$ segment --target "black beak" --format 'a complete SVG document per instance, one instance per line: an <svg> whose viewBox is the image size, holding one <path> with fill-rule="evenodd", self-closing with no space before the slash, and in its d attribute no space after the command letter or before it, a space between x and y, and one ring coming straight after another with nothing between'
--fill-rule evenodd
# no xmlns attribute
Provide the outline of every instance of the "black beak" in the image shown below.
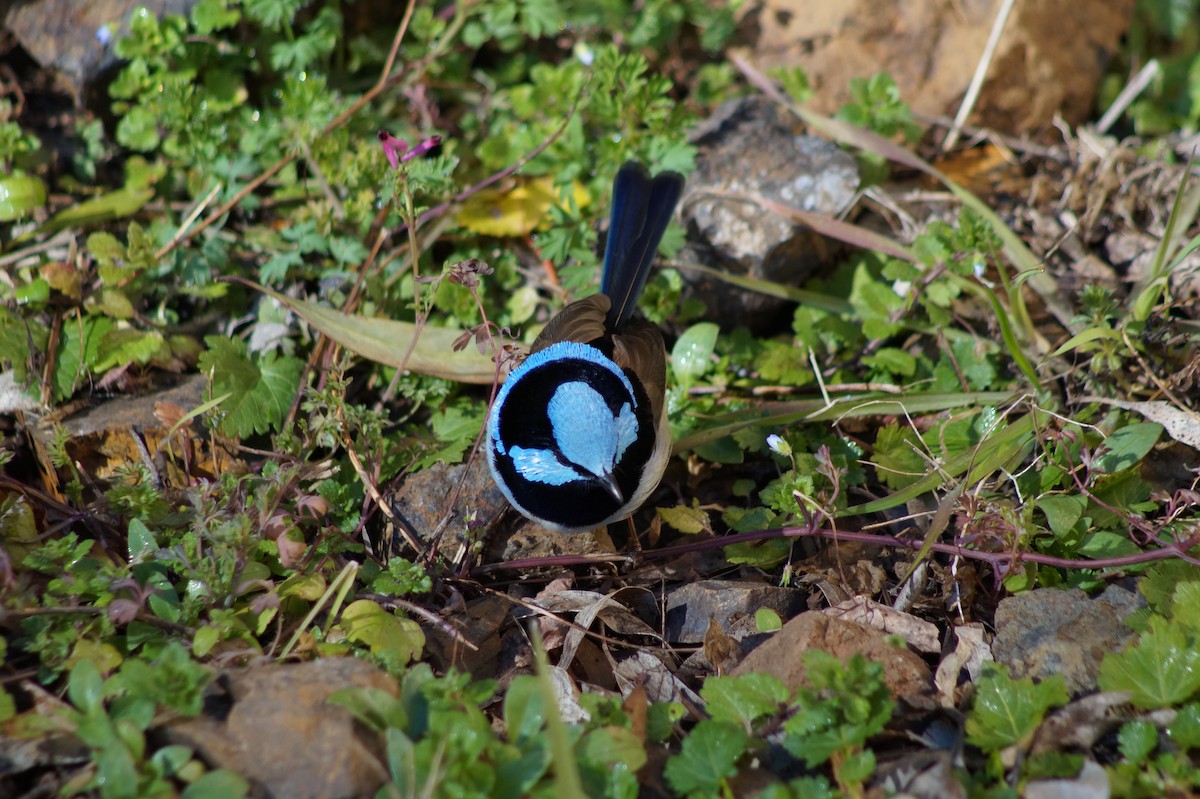
<svg viewBox="0 0 1200 799"><path fill-rule="evenodd" d="M619 504L623 504L625 500L620 489L611 473L605 473L595 477L596 481L606 489Z"/></svg>

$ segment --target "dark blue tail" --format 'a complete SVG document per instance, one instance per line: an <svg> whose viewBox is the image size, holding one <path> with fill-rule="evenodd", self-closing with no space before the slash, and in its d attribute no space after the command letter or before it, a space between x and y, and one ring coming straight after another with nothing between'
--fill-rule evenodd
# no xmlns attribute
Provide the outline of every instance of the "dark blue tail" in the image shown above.
<svg viewBox="0 0 1200 799"><path fill-rule="evenodd" d="M650 267L662 237L682 193L684 178L676 172L664 172L652 178L644 165L631 161L622 166L614 179L611 212L600 290L612 299L612 306L606 318L606 328L612 330L625 323L632 314L648 277Z"/></svg>

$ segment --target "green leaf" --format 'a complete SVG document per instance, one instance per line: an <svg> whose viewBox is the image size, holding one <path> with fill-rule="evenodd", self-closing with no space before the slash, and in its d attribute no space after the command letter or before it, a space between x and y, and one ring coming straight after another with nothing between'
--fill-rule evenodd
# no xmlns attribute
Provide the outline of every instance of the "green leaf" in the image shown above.
<svg viewBox="0 0 1200 799"><path fill-rule="evenodd" d="M145 153L154 150L160 143L157 124L157 118L151 109L140 106L134 106L119 120L116 133L117 141L124 146L132 150Z"/></svg>
<svg viewBox="0 0 1200 799"><path fill-rule="evenodd" d="M176 775L186 764L192 760L193 750L189 747L181 745L169 745L156 750L150 758L150 762L164 775Z"/></svg>
<svg viewBox="0 0 1200 799"><path fill-rule="evenodd" d="M1176 623L1182 624L1194 633L1200 630L1200 582L1190 580L1177 584L1171 596L1170 611L1167 615Z"/></svg>
<svg viewBox="0 0 1200 799"><path fill-rule="evenodd" d="M181 799L240 799L249 793L249 784L243 777L236 773L226 769L217 769L206 773L186 788L181 795Z"/></svg>
<svg viewBox="0 0 1200 799"><path fill-rule="evenodd" d="M230 9L226 0L201 0L192 8L191 17L196 33L202 36L207 36L217 31L233 27L240 18L240 12L236 9Z"/></svg>
<svg viewBox="0 0 1200 799"><path fill-rule="evenodd" d="M230 394L220 406L225 415L219 427L224 434L239 437L266 433L277 428L282 421L295 395L303 367L301 359L270 352L254 363L247 355L245 344L239 340L210 335L205 341L209 348L200 358L200 369L210 374L215 394Z"/></svg>
<svg viewBox="0 0 1200 799"><path fill-rule="evenodd" d="M340 625L350 641L365 644L372 653L381 657L390 664L402 666L419 657L425 644L425 637L420 627L413 621L388 612L371 600L358 600L346 607L342 614Z"/></svg>
<svg viewBox="0 0 1200 799"><path fill-rule="evenodd" d="M521 26L526 35L532 38L539 38L556 34L559 30L564 11L555 0L525 0L520 4L521 10Z"/></svg>
<svg viewBox="0 0 1200 799"><path fill-rule="evenodd" d="M902 329L902 325L892 319L902 306L904 301L892 288L873 275L865 259L860 259L853 276L853 287L849 298L862 323L863 333L870 339L886 339Z"/></svg>
<svg viewBox="0 0 1200 799"><path fill-rule="evenodd" d="M716 721L739 725L747 729L761 717L781 711L791 694L779 679L770 674L747 674L739 676L710 677L705 682L700 695L706 700L708 713Z"/></svg>
<svg viewBox="0 0 1200 799"><path fill-rule="evenodd" d="M72 704L83 713L89 715L101 713L103 709L103 680L95 663L87 658L77 662L72 668L68 677L67 694Z"/></svg>
<svg viewBox="0 0 1200 799"><path fill-rule="evenodd" d="M327 587L325 577L319 573L307 574L296 572L281 583L276 591L280 597L295 596L310 602L315 601L323 595ZM394 559L393 562L400 559Z"/></svg>
<svg viewBox="0 0 1200 799"><path fill-rule="evenodd" d="M877 434L874 451L871 460L876 466L880 480L891 488L900 489L913 484L924 476L926 472L931 468L920 454L923 448L914 431L909 427L892 423L880 428Z"/></svg>
<svg viewBox="0 0 1200 799"><path fill-rule="evenodd" d="M370 585L372 592L388 596L398 596L428 593L432 587L432 582L426 569L419 564L393 556L388 562L387 569L371 580Z"/></svg>
<svg viewBox="0 0 1200 799"><path fill-rule="evenodd" d="M711 720L705 720L700 722L684 740L679 753L668 760L664 772L667 781L676 792L689 795L698 794L708 796L716 795L728 779L737 774L736 764L743 754L749 741L747 734L740 726Z"/></svg>
<svg viewBox="0 0 1200 799"><path fill-rule="evenodd" d="M866 750L849 754L835 770L839 784L849 784L861 783L868 779L875 771L876 761L874 753L870 750Z"/></svg>
<svg viewBox="0 0 1200 799"><path fill-rule="evenodd" d="M158 547L153 535L144 523L139 519L135 518L130 520L128 527L128 537L129 557L131 562L139 562L154 554Z"/></svg>
<svg viewBox="0 0 1200 799"><path fill-rule="evenodd" d="M99 784L99 793L102 799L136 799L138 795L138 772L130 749L113 740L95 756L96 770L95 782Z"/></svg>
<svg viewBox="0 0 1200 799"><path fill-rule="evenodd" d="M1054 535L1061 538L1069 533L1081 517L1087 504L1087 500L1083 497L1076 495L1046 495L1037 500L1037 506L1046 515L1049 528Z"/></svg>
<svg viewBox="0 0 1200 799"><path fill-rule="evenodd" d="M885 347L878 350L872 355L863 357L862 362L874 369L903 377L911 377L916 373L917 359L904 350Z"/></svg>
<svg viewBox="0 0 1200 799"><path fill-rule="evenodd" d="M1152 422L1138 422L1117 430L1105 440L1103 453L1093 461L1093 467L1104 473L1111 474L1130 468L1138 463L1157 442L1163 431L1163 426Z"/></svg>
<svg viewBox="0 0 1200 799"><path fill-rule="evenodd" d="M1141 636L1137 643L1121 652L1106 654L1101 664L1099 684L1103 691L1127 691L1131 693L1131 702L1140 708L1153 709L1181 704L1194 696L1200 688L1200 653L1197 649L1197 640L1187 634L1182 624L1174 623L1155 615L1150 619L1148 631Z"/></svg>
<svg viewBox="0 0 1200 799"><path fill-rule="evenodd" d="M63 325L61 347L56 360L52 377L56 399L61 400L71 396L79 385L91 371L96 360L101 340L114 326L112 320L105 318L85 317L82 321Z"/></svg>
<svg viewBox="0 0 1200 799"><path fill-rule="evenodd" d="M16 716L16 710L15 701L11 695L4 689L0 687L0 724L6 723Z"/></svg>
<svg viewBox="0 0 1200 799"><path fill-rule="evenodd" d="M715 323L698 323L688 328L677 340L671 354L672 371L678 384L684 387L690 387L695 380L703 376L710 368L719 328Z"/></svg>
<svg viewBox="0 0 1200 799"><path fill-rule="evenodd" d="M26 174L18 170L13 174L0 179L0 222L8 222L24 217L43 205L46 199L46 185L39 177Z"/></svg>
<svg viewBox="0 0 1200 799"><path fill-rule="evenodd" d="M503 715L509 741L519 744L523 741L531 740L539 736L545 725L545 708L542 702L541 690L537 678L531 675L519 675L510 684L503 701Z"/></svg>
<svg viewBox="0 0 1200 799"><path fill-rule="evenodd" d="M1158 742L1158 731L1155 725L1146 721L1132 721L1123 725L1118 733L1118 747L1123 756L1134 765L1141 765L1156 747Z"/></svg>
<svg viewBox="0 0 1200 799"><path fill-rule="evenodd" d="M1182 587L1183 583L1200 583L1200 568L1183 560L1165 560L1148 569L1138 585L1138 592L1145 597L1153 612L1162 615L1170 615L1177 591Z"/></svg>
<svg viewBox="0 0 1200 799"><path fill-rule="evenodd" d="M151 714L155 703L174 709L189 717L199 715L203 704L203 690L211 675L207 668L193 660L187 648L177 641L172 641L165 646L153 661L136 658L127 659L113 680L125 692L126 696L147 699Z"/></svg>
<svg viewBox="0 0 1200 799"><path fill-rule="evenodd" d="M732 436L725 436L697 445L694 450L698 456L712 463L727 464L739 464L745 461L745 452Z"/></svg>
<svg viewBox="0 0 1200 799"><path fill-rule="evenodd" d="M610 769L619 765L623 766L631 772L635 772L648 762L644 746L631 730L614 725L604 727L589 731L580 741L576 750L581 760L586 764Z"/></svg>
<svg viewBox="0 0 1200 799"><path fill-rule="evenodd" d="M85 227L130 216L141 210L154 196L154 190L150 188L137 188L127 186L112 192L81 202L62 211L52 217L38 229L39 234L51 233L70 227Z"/></svg>
<svg viewBox="0 0 1200 799"><path fill-rule="evenodd" d="M761 633L765 633L777 631L782 628L782 620L779 614L775 611L769 608L760 608L755 613L755 617L756 629Z"/></svg>
<svg viewBox="0 0 1200 799"><path fill-rule="evenodd" d="M682 704L675 702L655 702L650 705L647 714L646 736L648 741L662 742L666 740L675 731L675 725L687 715L687 711Z"/></svg>
<svg viewBox="0 0 1200 799"><path fill-rule="evenodd" d="M966 728L968 740L985 751L995 751L1023 742L1035 731L1049 709L1065 704L1069 699L1062 675L1055 675L1036 685L1030 678L1014 680L1009 677L1007 668L1001 665L985 665L983 674L978 682L974 705L969 713Z"/></svg>
<svg viewBox="0 0 1200 799"><path fill-rule="evenodd" d="M656 507L656 512L661 519L672 528L684 534L697 534L709 528L709 519L706 511L696 508L680 505L668 508Z"/></svg>
<svg viewBox="0 0 1200 799"><path fill-rule="evenodd" d="M376 731L381 732L389 728L406 729L409 722L407 713L401 699L382 689L373 687L344 688L329 695L328 702L348 709L356 718Z"/></svg>
<svg viewBox="0 0 1200 799"><path fill-rule="evenodd" d="M793 713L783 725L785 735L782 742L785 749L813 768L840 753L843 758L861 750L871 736L878 734L891 716L895 703L884 679L882 665L855 653L846 664L822 650L810 650L803 655L810 687L801 687L796 694Z"/></svg>
<svg viewBox="0 0 1200 799"><path fill-rule="evenodd" d="M1190 703L1178 709L1174 720L1166 730L1172 741L1182 749L1195 749L1200 748L1200 704Z"/></svg>
<svg viewBox="0 0 1200 799"><path fill-rule="evenodd" d="M87 660L94 664L101 673L110 673L116 670L124 660L120 651L110 643L92 638L79 638L73 647L66 665L71 666L81 660Z"/></svg>
<svg viewBox="0 0 1200 799"><path fill-rule="evenodd" d="M1125 534L1121 534L1104 531L1097 531L1084 535L1076 549L1076 554L1083 557L1096 559L1127 556L1136 554L1142 550Z"/></svg>
<svg viewBox="0 0 1200 799"><path fill-rule="evenodd" d="M222 638L222 632L220 626L209 624L199 627L193 637L192 650L195 656L199 658L205 657Z"/></svg>
<svg viewBox="0 0 1200 799"><path fill-rule="evenodd" d="M496 368L489 355L481 354L473 344L459 350L453 348L461 335L461 331L429 325L423 327L415 345L410 345L418 330L412 323L380 318L348 315L321 305L291 298L261 286L252 286L291 308L308 323L348 350L378 363L398 367L403 366L412 372L472 384L491 384L496 377ZM496 344L503 346L514 342L499 337Z"/></svg>
<svg viewBox="0 0 1200 799"><path fill-rule="evenodd" d="M844 799L845 794L831 785L826 777L822 776L815 777L804 777L792 780L785 785L772 785L757 795L757 799Z"/></svg>
<svg viewBox="0 0 1200 799"><path fill-rule="evenodd" d="M430 427L441 445L425 453L415 465L416 469L425 468L439 461L449 464L456 464L461 462L466 451L471 447L479 433L486 415L486 407L480 403L464 400L456 402L433 414L430 420Z"/></svg>
<svg viewBox="0 0 1200 799"><path fill-rule="evenodd" d="M386 760L389 772L395 776L413 774L416 754L413 740L406 735L404 731L394 727L390 727L385 731L386 749Z"/></svg>

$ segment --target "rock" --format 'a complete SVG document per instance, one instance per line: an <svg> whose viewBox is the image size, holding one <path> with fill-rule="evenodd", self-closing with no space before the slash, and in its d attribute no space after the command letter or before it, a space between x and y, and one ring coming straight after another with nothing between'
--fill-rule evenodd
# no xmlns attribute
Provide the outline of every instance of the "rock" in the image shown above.
<svg viewBox="0 0 1200 799"><path fill-rule="evenodd" d="M895 759L882 761L871 781L878 788L867 795L873 796L901 796L913 799L966 799L968 792L954 766L954 760L951 751L936 749L920 749L915 751L905 752Z"/></svg>
<svg viewBox="0 0 1200 799"><path fill-rule="evenodd" d="M804 211L833 216L847 209L860 182L856 162L852 156L827 140L796 134L794 122L762 98L747 98L723 104L691 137L700 148L696 171L689 177L681 203L682 217L689 230L689 243L678 259L683 263L693 262L733 274L798 286L840 252L840 246L753 202L755 196ZM704 274L684 269L685 297L702 300L708 311L705 318L726 328L741 325L764 331L790 302L742 290Z"/></svg>
<svg viewBox="0 0 1200 799"><path fill-rule="evenodd" d="M469 672L476 680L498 677L501 667L501 628L508 619L512 604L503 597L487 594L467 602L463 610L454 612L452 628L457 635L451 636L446 629L436 624L427 629L427 654L442 672L455 668ZM475 649L465 646L462 641L468 641Z"/></svg>
<svg viewBox="0 0 1200 799"><path fill-rule="evenodd" d="M996 661L1009 666L1012 678L1031 677L1039 680L1059 673L1065 678L1068 691L1073 695L1095 690L1101 661L1106 653L1121 650L1135 633L1122 622L1130 613L1147 604L1141 595L1114 584L1094 599L1081 590L1040 589L1001 600L995 615L996 634L991 648Z"/></svg>
<svg viewBox="0 0 1200 799"><path fill-rule="evenodd" d="M840 3L813 4L802 0L766 0L748 6L741 28L753 31L747 54L760 70L803 66L815 91L809 107L823 113L833 113L850 99L850 79L887 71L897 82L902 97L918 114L954 116L979 62L1002 0L975 0L958 4L939 0L911 0L902 4L883 0L852 0ZM1076 0L1046 0L1015 4L968 122L1009 132L1025 133L1050 124L1059 114L1071 126L1091 119L1097 87L1108 60L1129 28L1135 0L1091 3L1083 14Z"/></svg>
<svg viewBox="0 0 1200 799"><path fill-rule="evenodd" d="M82 3L77 0L36 0L18 4L10 10L4 22L25 50L42 66L59 72L69 83L77 101L82 97L85 87L116 61L109 43L128 33L130 16L135 9L143 7L161 18L165 14L187 15L197 0L92 0Z"/></svg>
<svg viewBox="0 0 1200 799"><path fill-rule="evenodd" d="M737 675L752 673L768 673L778 677L792 692L806 684L806 669L802 657L807 650L820 649L846 662L855 652L884 666L883 677L893 695L899 697L928 694L932 687L932 676L928 665L911 651L893 646L886 634L873 628L811 611L798 615L767 641L749 653L731 673Z"/></svg>
<svg viewBox="0 0 1200 799"><path fill-rule="evenodd" d="M177 431L168 444L166 437L173 425L172 420L194 410L207 400L208 379L204 374L195 374L139 396L125 395L116 396L52 424L42 420L28 428L40 446L51 448L55 437L63 428L69 433L66 449L72 463L94 478L110 480L131 463L144 463L147 453L167 485L186 485L191 477L216 479L219 474L246 469L229 448L223 447L214 452L209 437L197 433L197 423L191 424L186 437ZM182 474L185 461L189 469L189 475ZM65 468L61 473L66 480L70 475Z"/></svg>
<svg viewBox="0 0 1200 799"><path fill-rule="evenodd" d="M408 477L393 497L392 507L398 518L421 542L430 543L446 512L448 503L466 472L466 480L458 496L440 545L444 552L452 542L468 544L468 538L474 539L507 508L506 500L494 482L484 456L478 453L468 465L437 463ZM614 548L604 533L564 533L547 529L527 521L511 508L501 528L507 534L488 541L483 557L485 563L561 555L579 555L614 552ZM473 517L471 537L466 534L468 514ZM393 546L402 546L398 540Z"/></svg>
<svg viewBox="0 0 1200 799"><path fill-rule="evenodd" d="M683 585L670 591L665 598L666 615L665 619L667 640L677 643L698 643L704 641L711 621L716 621L728 634L740 617L753 616L760 608L768 608L777 612L783 618L788 618L799 609L803 600L801 593L793 589L746 581L704 580Z"/></svg>
<svg viewBox="0 0 1200 799"><path fill-rule="evenodd" d="M398 696L398 687L389 676L363 660L352 658L330 658L307 663L281 664L221 672L206 690L204 714L196 718L174 720L158 730L172 743L190 747L213 767L230 768L250 781L256 794L273 799L334 799L372 795L389 778L382 764L383 744L380 736L368 736L362 725L356 723L348 710L325 702L330 695L343 688L374 687Z"/></svg>
<svg viewBox="0 0 1200 799"><path fill-rule="evenodd" d="M421 542L429 542L443 520L449 502L466 472L466 478L458 495L445 534L461 537L467 526L467 515L473 516L475 525L483 527L505 507L504 497L493 481L485 459L480 453L467 465L450 465L439 462L408 477L393 497L392 508L399 518Z"/></svg>

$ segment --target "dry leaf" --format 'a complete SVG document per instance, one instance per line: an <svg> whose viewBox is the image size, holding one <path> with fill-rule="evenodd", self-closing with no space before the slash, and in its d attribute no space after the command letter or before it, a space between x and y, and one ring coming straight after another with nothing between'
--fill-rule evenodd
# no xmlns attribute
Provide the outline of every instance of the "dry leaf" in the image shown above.
<svg viewBox="0 0 1200 799"><path fill-rule="evenodd" d="M732 637L727 634L716 620L710 618L709 625L704 637L703 650L705 656L718 675L725 672L740 660L740 646Z"/></svg>
<svg viewBox="0 0 1200 799"><path fill-rule="evenodd" d="M1086 401L1102 403L1137 412L1150 421L1160 424L1172 438L1195 449L1200 450L1200 415L1164 401L1132 402L1100 397L1090 396L1082 399Z"/></svg>
<svg viewBox="0 0 1200 799"><path fill-rule="evenodd" d="M939 700L943 706L952 708L957 706L957 689L960 673L965 668L972 682L977 680L983 663L993 659L990 647L985 641L985 631L980 623L972 623L958 626L954 628L957 641L955 649L942 660L937 669L935 676L935 683Z"/></svg>
<svg viewBox="0 0 1200 799"><path fill-rule="evenodd" d="M873 627L889 634L899 635L911 646L920 651L928 653L941 652L938 628L933 624L907 613L879 603L866 597L859 596L839 603L822 611L827 614Z"/></svg>

